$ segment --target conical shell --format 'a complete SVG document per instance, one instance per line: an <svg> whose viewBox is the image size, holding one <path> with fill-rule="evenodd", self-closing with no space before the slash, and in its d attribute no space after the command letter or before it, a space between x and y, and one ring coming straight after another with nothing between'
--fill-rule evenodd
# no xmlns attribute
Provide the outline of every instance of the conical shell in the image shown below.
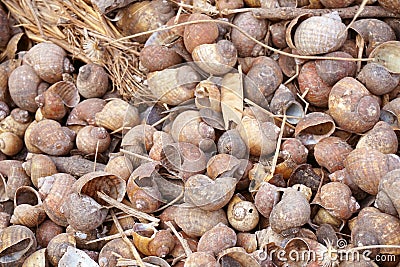
<svg viewBox="0 0 400 267"><path fill-rule="evenodd" d="M101 153L105 152L109 147L111 142L111 138L109 134L105 128L102 127L86 126L80 130L77 135L76 140L76 144L78 149L82 152L86 154L90 154Z"/></svg>
<svg viewBox="0 0 400 267"><path fill-rule="evenodd" d="M68 81L62 81L55 83L46 90L55 94L59 95L63 102L67 107L72 108L76 106L80 101L80 97L78 91L76 87L72 82Z"/></svg>
<svg viewBox="0 0 400 267"><path fill-rule="evenodd" d="M230 224L234 229L238 231L245 232L253 230L258 224L259 220L259 214L255 205L251 202L244 199L240 194L236 194L231 200L227 208L227 214L228 220Z"/></svg>
<svg viewBox="0 0 400 267"><path fill-rule="evenodd" d="M11 111L10 115L3 119L0 123L0 131L5 132L11 132L15 134L21 138L23 138L26 130L29 126L32 120L32 118L28 111L18 108L16 108Z"/></svg>
<svg viewBox="0 0 400 267"><path fill-rule="evenodd" d="M125 156L121 155L113 158L109 160L104 170L104 171L115 175L119 177L120 177L126 181L128 180L133 170L133 167L131 163Z"/></svg>

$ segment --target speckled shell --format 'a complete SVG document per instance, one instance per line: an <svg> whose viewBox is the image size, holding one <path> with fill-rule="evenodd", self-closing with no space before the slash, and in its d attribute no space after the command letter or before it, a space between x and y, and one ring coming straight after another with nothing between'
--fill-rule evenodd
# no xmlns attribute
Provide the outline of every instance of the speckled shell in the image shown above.
<svg viewBox="0 0 400 267"><path fill-rule="evenodd" d="M400 79L400 75L391 73L384 67L379 64L375 63L369 63L364 66L360 73L358 74L357 79L362 82L371 93L375 95L383 95L389 93L397 87L399 83Z"/></svg>
<svg viewBox="0 0 400 267"><path fill-rule="evenodd" d="M295 32L294 39L295 47L290 48L296 49L299 54L304 55L314 55L332 52L340 48L344 43L347 37L346 25L342 23L338 14L331 13L326 15L312 17L307 19L300 23ZM287 38L290 38L291 32L287 31ZM288 43L290 47L291 42Z"/></svg>
<svg viewBox="0 0 400 267"><path fill-rule="evenodd" d="M15 69L10 75L8 82L10 95L15 104L22 109L27 110L34 113L37 109L35 98L38 94L38 87L41 81L41 80L32 67L24 65ZM24 77L23 79L20 77Z"/></svg>
<svg viewBox="0 0 400 267"><path fill-rule="evenodd" d="M58 225L51 220L47 219L37 227L36 232L36 237L38 245L42 247L47 247L51 239L56 236L64 232L65 230L64 228Z"/></svg>
<svg viewBox="0 0 400 267"><path fill-rule="evenodd" d="M73 191L72 186L76 179L72 176L68 174L62 173L58 173L39 180L39 193L46 196L43 202L43 206L49 218L58 225L66 227L68 224L64 214L62 211L62 206L66 199L69 194Z"/></svg>
<svg viewBox="0 0 400 267"><path fill-rule="evenodd" d="M301 120L299 122L296 126L295 131L295 137L301 141L305 145L309 145L318 143L322 139L331 135L335 130L335 124L332 118L328 115L324 113L318 112L313 112L308 114Z"/></svg>
<svg viewBox="0 0 400 267"><path fill-rule="evenodd" d="M172 49L166 46L162 45L148 45L143 48L140 53L140 63L148 72L160 71L167 68L172 67L182 62L182 57Z"/></svg>
<svg viewBox="0 0 400 267"><path fill-rule="evenodd" d="M343 78L349 76L354 77L356 73L357 67L356 62L352 61L338 60L316 60L315 63L316 72L321 79L330 86L333 86L337 82ZM350 54L340 51L329 53L323 56L326 57L331 57L350 58L354 58Z"/></svg>
<svg viewBox="0 0 400 267"><path fill-rule="evenodd" d="M74 69L68 58L66 53L64 49L57 45L52 43L39 43L31 48L24 57L23 60L24 64L26 64L32 67L40 78L45 81L49 83L54 83L62 80L62 73L72 73Z"/></svg>
<svg viewBox="0 0 400 267"><path fill-rule="evenodd" d="M203 70L210 74L215 75L222 75L230 71L235 65L237 61L237 51L233 43L227 40L222 40L215 44L203 44L198 46L193 50L192 55L193 59L198 66Z"/></svg>
<svg viewBox="0 0 400 267"><path fill-rule="evenodd" d="M360 82L350 77L344 78L334 85L329 96L329 113L334 119L338 126L349 132L362 133L370 129L378 122L380 114L380 107L378 102Z"/></svg>
<svg viewBox="0 0 400 267"><path fill-rule="evenodd" d="M25 132L29 125L32 120L31 116L28 112L28 111L20 109L21 108L14 108L11 112L11 114L5 118L0 122L0 132L10 132L15 134L21 138L23 138L25 134Z"/></svg>
<svg viewBox="0 0 400 267"><path fill-rule="evenodd" d="M378 0L379 4L390 11L393 12L400 14L400 3L396 0Z"/></svg>
<svg viewBox="0 0 400 267"><path fill-rule="evenodd" d="M43 93L35 98L36 103L40 109L40 113L44 118L56 120L60 120L66 115L67 111L67 110L60 96L48 90Z"/></svg>
<svg viewBox="0 0 400 267"><path fill-rule="evenodd" d="M38 250L33 253L28 257L27 257L25 261L23 262L22 267L28 267L32 266L39 267L47 267L48 263L45 254L46 248L43 248Z"/></svg>
<svg viewBox="0 0 400 267"><path fill-rule="evenodd" d="M204 252L208 252L214 255L216 255L221 251L227 248L235 246L237 238L235 231L231 228L221 223L219 223L203 235L198 242L197 251Z"/></svg>
<svg viewBox="0 0 400 267"><path fill-rule="evenodd" d="M293 161L300 165L301 164L306 163L308 154L308 149L303 145L299 139L293 138L289 138L282 143L281 148L282 153L287 154L293 159Z"/></svg>
<svg viewBox="0 0 400 267"><path fill-rule="evenodd" d="M89 154L102 153L107 150L110 145L111 139L110 135L105 128L101 127L90 126L86 126L80 130L77 135L76 140L76 144L78 149L85 154Z"/></svg>
<svg viewBox="0 0 400 267"><path fill-rule="evenodd" d="M331 173L344 168L343 162L351 151L353 150L351 146L343 140L337 137L328 137L323 139L316 144L314 148L314 156L316 160L320 166L324 167Z"/></svg>
<svg viewBox="0 0 400 267"><path fill-rule="evenodd" d="M95 117L96 113L101 112L107 102L105 100L97 98L93 98L85 100L84 100L78 104L77 104L75 108L73 108L69 115L67 120L66 125L95 125Z"/></svg>
<svg viewBox="0 0 400 267"><path fill-rule="evenodd" d="M380 121L373 128L360 138L359 142L357 143L356 148L367 147L375 149L385 154L396 153L398 149L398 139L396 134L392 127L388 124L386 122Z"/></svg>
<svg viewBox="0 0 400 267"><path fill-rule="evenodd" d="M44 120L37 123L31 130L29 138L29 142L36 147L46 154L58 156L68 154L73 147L75 137L75 133L66 127L62 127L58 122L51 120Z"/></svg>
<svg viewBox="0 0 400 267"><path fill-rule="evenodd" d="M164 146L167 145L171 144L175 142L172 136L168 133L161 131L155 131L153 135L153 145L151 148L149 152L149 156L151 159L159 161L162 160L162 151Z"/></svg>
<svg viewBox="0 0 400 267"><path fill-rule="evenodd" d="M224 177L213 180L205 175L198 174L190 177L185 183L185 189L184 196L185 202L196 206L204 210L209 211L214 211L218 210L226 205L230 200L234 193L237 181L235 178L229 177Z"/></svg>
<svg viewBox="0 0 400 267"><path fill-rule="evenodd" d="M237 26L254 38L260 41L264 38L267 32L267 25L266 20L258 19L253 16L252 12L237 13L232 23ZM236 29L232 29L231 34L231 39L235 46L238 52L238 57L248 57L258 55L256 50L257 44L246 37L240 32Z"/></svg>
<svg viewBox="0 0 400 267"><path fill-rule="evenodd" d="M259 214L256 207L252 202L244 200L244 197L238 194L236 194L231 200L227 208L227 214L228 220L231 226L238 231L243 232L247 232L252 230L258 225L259 219Z"/></svg>
<svg viewBox="0 0 400 267"><path fill-rule="evenodd" d="M400 158L393 154L383 154L375 149L367 148L359 148L354 150L349 154L344 162L344 164L353 181L363 190L368 193L372 195L377 195L378 191L379 182L386 173L400 167Z"/></svg>
<svg viewBox="0 0 400 267"><path fill-rule="evenodd" d="M28 228L24 226L14 225L16 226L10 226L4 229L0 234L0 254L1 252L0 260L0 264L5 267L17 266L21 266L25 259L36 250L37 243L33 232Z"/></svg>
<svg viewBox="0 0 400 267"><path fill-rule="evenodd" d="M121 129L124 127L132 127L138 125L140 122L139 114L137 108L131 105L127 102L120 99L113 99L105 105L101 112L95 113L95 121L97 126L105 128L112 131L120 130L118 131L126 132L126 129Z"/></svg>
<svg viewBox="0 0 400 267"><path fill-rule="evenodd" d="M214 42L218 37L218 29L217 24L212 22L206 23L200 23L188 25L185 26L184 35L184 42L185 46L189 53L192 53L195 48L196 47L202 44L210 44ZM205 20L212 20L212 18L204 14L198 13L194 13L188 17L188 21Z"/></svg>
<svg viewBox="0 0 400 267"><path fill-rule="evenodd" d="M246 145L240 136L239 132L235 129L231 129L223 133L218 140L217 149L218 147L218 152L221 154L226 153L224 154L234 155L235 157L240 159L245 158L248 154L247 150Z"/></svg>
<svg viewBox="0 0 400 267"><path fill-rule="evenodd" d="M195 252L191 254L187 257L187 258L184 265L186 267L198 267L203 266L212 267L216 267L220 266L219 264L213 255L209 253L205 252Z"/></svg>
<svg viewBox="0 0 400 267"><path fill-rule="evenodd" d="M148 76L148 82L149 88L156 98L163 103L171 105L178 105L185 101L190 99L194 97L194 93L196 84L200 81L200 76L191 66L185 65L174 69L166 69L161 71L150 73Z"/></svg>
<svg viewBox="0 0 400 267"><path fill-rule="evenodd" d="M189 208L179 207L176 211L177 216L175 217L175 221L180 228L189 236L194 236L199 237L219 223L228 224L228 222L225 211L222 210L222 209L214 211L206 211L196 207L194 208Z"/></svg>
<svg viewBox="0 0 400 267"><path fill-rule="evenodd" d="M263 183L260 187L255 196L254 201L255 206L262 216L269 218L271 212L274 206L278 203L280 196L280 195L277 190L278 188L275 186L269 183Z"/></svg>
<svg viewBox="0 0 400 267"><path fill-rule="evenodd" d="M104 68L99 65L92 63L82 66L79 70L79 72L77 77L76 86L79 92L83 97L88 98L102 97L108 89L109 81L108 76Z"/></svg>
<svg viewBox="0 0 400 267"><path fill-rule="evenodd" d="M375 203L375 207L388 214L399 217L400 211L400 190L399 192L400 186L400 168L395 170L391 171L384 175L379 184L378 193L376 197Z"/></svg>
<svg viewBox="0 0 400 267"><path fill-rule="evenodd" d="M342 8L346 7L350 5L355 1L353 0L320 0L321 3L327 8Z"/></svg>

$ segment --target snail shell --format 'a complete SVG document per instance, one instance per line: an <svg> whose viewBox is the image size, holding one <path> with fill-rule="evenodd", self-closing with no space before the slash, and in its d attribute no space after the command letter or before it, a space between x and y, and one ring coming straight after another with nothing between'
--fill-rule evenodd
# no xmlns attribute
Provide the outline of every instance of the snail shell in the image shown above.
<svg viewBox="0 0 400 267"><path fill-rule="evenodd" d="M47 247L51 239L56 236L64 232L64 228L58 225L51 220L47 219L38 226L36 230L36 237L38 245L42 247Z"/></svg>
<svg viewBox="0 0 400 267"><path fill-rule="evenodd" d="M113 99L105 105L101 112L95 113L95 122L99 127L103 127L109 130L114 131L118 130L119 131L126 132L125 127L132 127L137 125L140 123L140 119L139 114L137 108L124 101L120 99Z"/></svg>
<svg viewBox="0 0 400 267"><path fill-rule="evenodd" d="M251 12L246 12L242 13L236 14L233 20L233 24L240 28L254 38L260 41L263 40L267 32L267 25L266 20L261 19L257 19ZM235 46L238 52L238 57L246 57L257 56L257 44L245 36L237 29L233 28L231 32L231 39Z"/></svg>
<svg viewBox="0 0 400 267"><path fill-rule="evenodd" d="M13 156L19 153L22 149L24 145L23 142L20 137L19 138L16 134L9 132L5 132L0 134L0 151L6 155L9 156Z"/></svg>
<svg viewBox="0 0 400 267"><path fill-rule="evenodd" d="M368 147L379 151L385 154L395 154L398 149L398 139L396 134L392 127L384 121L380 121L372 129L362 136L357 144L356 148Z"/></svg>
<svg viewBox="0 0 400 267"><path fill-rule="evenodd" d="M140 186L136 183L141 181L137 178L134 171L127 182L127 194L130 201L132 207L142 212L151 213L155 211L160 207L162 198L160 193L156 185L154 186Z"/></svg>
<svg viewBox="0 0 400 267"><path fill-rule="evenodd" d="M353 150L351 146L347 143L341 139L337 137L326 137L317 143L314 148L314 156L316 160L320 166L324 167L331 173L344 168L344 164L343 162L351 151Z"/></svg>
<svg viewBox="0 0 400 267"><path fill-rule="evenodd" d="M66 127L62 127L59 123L53 120L44 120L37 123L32 129L30 133L29 140L30 143L41 151L47 154L59 156L68 154L73 147L75 137L75 133Z"/></svg>
<svg viewBox="0 0 400 267"><path fill-rule="evenodd" d="M59 261L66 252L68 247L75 247L76 245L76 241L72 234L62 233L53 238L49 243L46 249L46 257L53 266L58 266Z"/></svg>
<svg viewBox="0 0 400 267"><path fill-rule="evenodd" d="M346 7L350 5L355 1L353 0L320 0L321 4L325 6L327 8L342 8Z"/></svg>
<svg viewBox="0 0 400 267"><path fill-rule="evenodd" d="M259 215L256 207L253 203L249 201L245 201L241 196L237 194L231 200L228 206L227 211L227 216L229 222L233 228L239 231L245 232L250 231L255 228L258 224L259 220Z"/></svg>
<svg viewBox="0 0 400 267"><path fill-rule="evenodd" d="M299 227L305 224L309 220L311 213L310 205L305 197L303 193L291 188L287 188L284 192L280 202L274 206L269 217L270 225L273 231L284 235L293 232L297 232Z"/></svg>
<svg viewBox="0 0 400 267"><path fill-rule="evenodd" d="M185 101L190 99L194 97L194 92L196 84L200 81L200 77L198 73L191 67L186 65L177 68L171 69L164 69L164 70L151 73L148 76L148 82L149 88L156 98L163 103L171 105L178 105Z"/></svg>
<svg viewBox="0 0 400 267"><path fill-rule="evenodd" d="M282 143L281 149L282 153L287 154L291 157L295 163L299 165L302 164L306 163L308 154L308 150L302 143L299 139L293 138L289 138Z"/></svg>
<svg viewBox="0 0 400 267"><path fill-rule="evenodd" d="M38 187L38 182L39 178L54 175L52 174L58 173L57 169L54 163L51 159L51 158L45 155L37 154L38 155L33 155L32 159L29 161L23 164L23 166L25 170L30 177L33 184L37 189Z"/></svg>
<svg viewBox="0 0 400 267"><path fill-rule="evenodd" d="M371 93L375 95L383 95L389 93L397 87L399 83L400 79L400 75L390 73L386 68L379 64L375 63L369 63L364 66L360 73L358 74L357 79L362 82Z"/></svg>
<svg viewBox="0 0 400 267"><path fill-rule="evenodd" d="M400 102L400 98L395 98L384 106L381 111L381 119L391 125L396 127L396 126L400 127Z"/></svg>
<svg viewBox="0 0 400 267"><path fill-rule="evenodd" d="M352 151L347 157L344 162L346 169L350 175L355 184L361 188L364 191L372 195L376 195L378 193L378 189L379 183L383 176L390 171L391 171L400 167L400 158L393 154L384 154L374 149L365 147L363 148L358 148Z"/></svg>
<svg viewBox="0 0 400 267"><path fill-rule="evenodd" d="M72 73L74 70L74 68L70 62L64 49L57 45L52 43L39 43L31 48L25 55L23 59L24 64L26 64L32 67L40 78L41 79L51 84L62 80L62 73Z"/></svg>
<svg viewBox="0 0 400 267"><path fill-rule="evenodd" d="M237 238L235 231L229 227L222 223L219 223L205 233L200 239L197 247L197 251L202 252L207 252L216 255L220 252L227 248L235 246Z"/></svg>
<svg viewBox="0 0 400 267"><path fill-rule="evenodd" d="M63 173L59 173L51 176L48 176L39 180L39 193L46 196L43 202L43 207L48 217L54 222L58 225L66 227L68 223L65 217L65 215L62 211L62 207L67 197L72 191L72 185L76 180L73 176Z"/></svg>
<svg viewBox="0 0 400 267"><path fill-rule="evenodd" d="M338 13L332 13L324 15L311 17L301 22L295 31L294 36L294 40L295 46L292 45L291 36L291 31L292 29L289 25L287 32L287 42L292 49L296 49L299 54L304 55L314 55L332 52L340 48L344 43L347 37L346 25L342 23ZM298 22L294 20L291 24Z"/></svg>
<svg viewBox="0 0 400 267"><path fill-rule="evenodd" d="M244 1L242 0L233 0L235 1L229 0L216 0L216 4L217 10L221 11L225 10L234 9L238 9L243 7L244 5Z"/></svg>
<svg viewBox="0 0 400 267"><path fill-rule="evenodd" d="M214 211L218 210L226 205L232 197L234 193L237 182L235 178L229 177L224 177L218 178L214 180L205 175L198 174L190 177L185 183L185 191L184 196L185 202L196 206L204 210L209 211Z"/></svg>
<svg viewBox="0 0 400 267"><path fill-rule="evenodd" d="M345 77L334 85L329 96L329 112L337 124L346 131L360 133L364 132L370 129L378 122L380 114L380 108L378 102L360 82L350 77Z"/></svg>
<svg viewBox="0 0 400 267"><path fill-rule="evenodd" d="M215 44L203 44L198 46L193 49L192 55L193 59L198 66L203 70L208 73L212 75L221 75L225 74L231 70L236 65L237 59L237 51L233 43L227 40L221 40Z"/></svg>
<svg viewBox="0 0 400 267"><path fill-rule="evenodd" d="M46 257L46 253L45 255L46 248L43 248L38 250L33 253L28 257L26 259L23 263L22 266L23 267L35 266L40 267L46 267L48 263Z"/></svg>
<svg viewBox="0 0 400 267"><path fill-rule="evenodd" d="M385 174L379 184L378 193L376 197L375 203L375 207L376 207L383 212L397 217L400 213L399 185L400 181L400 169L396 169Z"/></svg>
<svg viewBox="0 0 400 267"><path fill-rule="evenodd" d="M337 82L343 78L349 76L354 77L357 69L356 62L352 61L338 60L315 60L315 66L318 76L326 83L330 86L333 86ZM332 57L349 58L353 58L351 55L345 52L338 51L336 52L329 53L323 56L326 57Z"/></svg>
<svg viewBox="0 0 400 267"><path fill-rule="evenodd" d="M101 127L90 126L86 126L80 130L77 135L76 140L76 144L78 149L85 154L89 154L102 153L106 151L110 145L111 139L109 134L105 128Z"/></svg>
<svg viewBox="0 0 400 267"><path fill-rule="evenodd" d="M212 267L216 267L220 266L219 264L213 255L209 253L205 252L195 252L191 254L187 257L187 258L184 265L186 267L198 267L205 266Z"/></svg>
<svg viewBox="0 0 400 267"><path fill-rule="evenodd" d="M2 48L6 47L9 40L11 36L11 30L10 30L8 17L5 11L1 8L0 9L0 48Z"/></svg>
<svg viewBox="0 0 400 267"><path fill-rule="evenodd" d="M210 158L207 164L207 174L209 178L214 179L221 176L225 173L230 171L240 164L240 160L239 160L235 157L231 155L225 154L218 154Z"/></svg>
<svg viewBox="0 0 400 267"><path fill-rule="evenodd" d="M37 243L33 232L27 227L18 225L6 227L0 234L0 254L1 252L0 261L1 266L21 266L25 259L36 250Z"/></svg>
<svg viewBox="0 0 400 267"><path fill-rule="evenodd" d="M98 261L99 265L103 267L107 266L114 267L118 264L117 263L119 256L129 259L135 258L134 257L130 249L128 244L121 238L117 238L117 239L112 240L104 245L99 254L99 258Z"/></svg>
<svg viewBox="0 0 400 267"><path fill-rule="evenodd" d="M38 95L38 88L41 80L33 68L27 65L22 65L14 70L10 75L8 82L9 90L12 99L16 105L22 109L32 112L36 112L37 106L34 98Z"/></svg>
<svg viewBox="0 0 400 267"><path fill-rule="evenodd" d="M202 44L210 44L216 41L219 34L217 24L212 22L205 23L201 23L186 25L184 32L184 43L186 48L189 53L192 53L194 49L198 46ZM212 18L204 14L198 13L194 13L189 16L187 21L208 20L212 20Z"/></svg>
<svg viewBox="0 0 400 267"><path fill-rule="evenodd" d="M283 85L280 85L278 89L276 90L274 95L270 103L270 108L273 113L278 115L285 114L292 117L287 118L287 121L292 124L297 124L302 117L304 117L304 112L303 108L300 103L295 100L295 96L290 90L290 89Z"/></svg>
<svg viewBox="0 0 400 267"><path fill-rule="evenodd" d="M394 0L378 0L379 4L383 7L390 11L400 14L400 3L398 1Z"/></svg>
<svg viewBox="0 0 400 267"><path fill-rule="evenodd" d="M108 89L109 81L108 76L104 68L99 65L92 63L82 66L79 71L76 82L76 86L80 94L85 98L100 98L105 94Z"/></svg>
<svg viewBox="0 0 400 267"><path fill-rule="evenodd" d="M8 116L0 122L0 132L10 132L16 134L18 137L23 138L25 134L25 132L30 124L32 120L31 116L28 111L20 109L21 108L16 108L11 111L11 112L9 116Z"/></svg>
<svg viewBox="0 0 400 267"><path fill-rule="evenodd" d="M67 120L66 125L95 125L95 117L96 113L101 112L106 104L106 101L102 99L96 98L92 98L83 101L76 105L76 107L72 109L72 110L69 115Z"/></svg>
<svg viewBox="0 0 400 267"><path fill-rule="evenodd" d="M262 184L257 192L255 196L254 203L259 213L263 216L267 218L269 218L271 212L274 206L278 203L280 196L280 195L277 190L277 187L269 183L262 183Z"/></svg>
<svg viewBox="0 0 400 267"><path fill-rule="evenodd" d="M109 160L104 170L104 171L115 175L119 177L120 177L126 181L128 180L130 176L133 169L133 167L131 163L125 156L121 155L122 156L117 156Z"/></svg>
<svg viewBox="0 0 400 267"><path fill-rule="evenodd" d="M163 147L170 144L174 143L174 140L170 134L162 131L158 131L153 133L153 145L150 150L149 153L149 157L154 160L161 161L162 159L162 155Z"/></svg>
<svg viewBox="0 0 400 267"><path fill-rule="evenodd" d="M237 158L240 159L245 158L248 153L247 148L245 143L242 139L239 133L236 129L232 129L223 133L218 140L218 145L217 143L218 151L221 154L226 154L233 155Z"/></svg>
<svg viewBox="0 0 400 267"><path fill-rule="evenodd" d="M140 53L140 63L148 72L160 71L167 68L172 67L182 62L182 57L172 49L166 46L160 45L148 45L143 48Z"/></svg>
<svg viewBox="0 0 400 267"><path fill-rule="evenodd" d="M42 94L36 97L35 99L36 103L40 109L41 114L44 118L56 120L60 120L66 115L67 111L65 106L64 105L63 101L59 95L55 94L48 90Z"/></svg>
<svg viewBox="0 0 400 267"><path fill-rule="evenodd" d="M36 190L31 187L26 186L22 186L17 189L15 193L14 204L14 211L10 221L10 223L15 224L20 224L29 227L36 227L43 222L46 218L46 214L42 206L42 201L39 194Z"/></svg>

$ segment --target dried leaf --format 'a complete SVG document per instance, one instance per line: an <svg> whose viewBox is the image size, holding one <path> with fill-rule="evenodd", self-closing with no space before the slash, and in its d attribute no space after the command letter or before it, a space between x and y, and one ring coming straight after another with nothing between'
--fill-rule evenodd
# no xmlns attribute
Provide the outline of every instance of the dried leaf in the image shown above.
<svg viewBox="0 0 400 267"><path fill-rule="evenodd" d="M235 124L240 124L242 116L243 108L243 87L242 78L239 73L229 73L224 76L222 81L221 92L221 105L222 113L224 120L225 129L228 129L230 121L237 123Z"/></svg>

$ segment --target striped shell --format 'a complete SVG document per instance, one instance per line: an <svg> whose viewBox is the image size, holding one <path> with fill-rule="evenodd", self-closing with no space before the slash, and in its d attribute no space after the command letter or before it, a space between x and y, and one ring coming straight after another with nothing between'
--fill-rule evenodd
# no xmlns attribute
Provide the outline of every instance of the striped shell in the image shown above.
<svg viewBox="0 0 400 267"><path fill-rule="evenodd" d="M294 37L295 47L290 47L298 50L297 51L303 55L316 55L335 51L343 45L347 37L346 25L342 23L338 14L332 13L327 15L311 17L301 23L296 30Z"/></svg>

